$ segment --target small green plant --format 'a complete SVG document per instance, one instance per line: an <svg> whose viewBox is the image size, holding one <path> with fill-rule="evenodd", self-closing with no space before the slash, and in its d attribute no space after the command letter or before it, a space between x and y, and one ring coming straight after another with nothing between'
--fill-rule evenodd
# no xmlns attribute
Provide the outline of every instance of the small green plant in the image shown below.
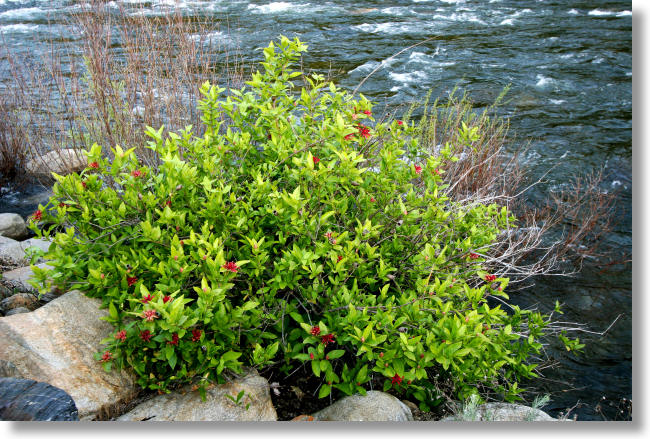
<svg viewBox="0 0 650 439"><path fill-rule="evenodd" d="M458 416L459 421L468 422L479 421L479 407L481 403L480 398L477 394L472 394L463 405Z"/></svg>
<svg viewBox="0 0 650 439"><path fill-rule="evenodd" d="M236 397L229 394L224 395L232 401L235 405L240 406L244 403L243 399L245 395L245 391L241 390L237 395ZM244 405L245 411L249 409L251 403L247 402L245 406Z"/></svg>
<svg viewBox="0 0 650 439"><path fill-rule="evenodd" d="M242 372L242 366L277 367L288 373L305 364L322 382L318 396L327 397L334 389L344 394L365 393L372 378L383 377L383 389L412 394L425 410L439 402L441 392L450 390L463 399L481 389L515 400L520 378L536 376L532 355L539 353L547 317L515 306L505 311L498 302L507 300L508 279L490 273L484 262L503 231L513 227L517 220L498 204L460 203L443 195L442 163L455 160L448 146L433 155L420 150L414 125L397 120L376 123L368 99L356 98L318 76L291 70L306 47L301 41L283 38L264 49L263 72L255 72L245 88L228 91L206 83L201 87L203 135L196 137L190 127L163 138L163 129L148 128L149 147L161 163L156 169L141 164L133 149L113 148L110 161L98 144L89 148L87 170L56 179L53 198L35 216L53 225L38 234L52 236L50 269L33 268L42 290L53 283L63 289L78 289L102 300L115 331L97 358L106 367L132 367L142 387L166 391L174 384L196 382L201 390L210 382L223 382L226 371ZM305 85L297 90L293 80L300 78ZM477 133L462 134L471 140Z"/></svg>

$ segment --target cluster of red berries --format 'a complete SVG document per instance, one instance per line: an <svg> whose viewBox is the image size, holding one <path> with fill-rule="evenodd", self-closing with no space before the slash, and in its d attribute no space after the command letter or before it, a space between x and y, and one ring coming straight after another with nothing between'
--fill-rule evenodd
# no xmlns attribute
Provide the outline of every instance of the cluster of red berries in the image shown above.
<svg viewBox="0 0 650 439"><path fill-rule="evenodd" d="M226 262L222 267L223 268L234 273L237 273L238 269L238 267L235 262L229 261L230 262Z"/></svg>
<svg viewBox="0 0 650 439"><path fill-rule="evenodd" d="M150 331L151 330L145 330L140 333L140 338L145 342L149 342L153 335Z"/></svg>
<svg viewBox="0 0 650 439"><path fill-rule="evenodd" d="M168 344L173 345L178 345L179 339L178 335L175 332L172 336L172 340L167 342Z"/></svg>
<svg viewBox="0 0 650 439"><path fill-rule="evenodd" d="M120 341L123 342L126 340L126 332L125 330L121 330L115 334L115 339Z"/></svg>
<svg viewBox="0 0 650 439"><path fill-rule="evenodd" d="M327 345L334 342L334 334L326 334L321 337L321 340L322 344Z"/></svg>
<svg viewBox="0 0 650 439"><path fill-rule="evenodd" d="M359 134L367 139L371 137L370 130L369 128L363 125L359 124L357 127Z"/></svg>
<svg viewBox="0 0 650 439"><path fill-rule="evenodd" d="M158 315L156 310L147 310L143 311L143 319L144 319L149 322L153 321L154 319L158 318Z"/></svg>

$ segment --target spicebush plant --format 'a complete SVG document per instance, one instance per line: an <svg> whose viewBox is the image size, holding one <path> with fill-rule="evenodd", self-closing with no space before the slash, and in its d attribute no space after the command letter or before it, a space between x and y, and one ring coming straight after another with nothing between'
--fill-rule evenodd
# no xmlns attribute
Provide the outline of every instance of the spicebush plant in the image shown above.
<svg viewBox="0 0 650 439"><path fill-rule="evenodd" d="M515 399L518 379L535 375L529 356L540 351L546 316L514 307L509 313L487 300L493 296L505 301L508 279L495 277L481 263L500 233L517 221L504 207L480 204L462 205L441 195L443 187L441 160L453 159L447 147L438 156L422 155L412 126L397 120L375 123L371 103L362 96L357 99L318 76L290 70L307 45L284 37L264 49L263 71L254 73L245 87L221 98L224 89L204 83L200 105L205 132L201 138L193 135L191 127L163 138L163 129L148 128L149 146L161 162L156 169L141 165L133 150L114 146L110 162L96 143L87 153L89 166L82 173L56 177L53 199L35 213L34 220L52 224L40 233L53 237L48 255L52 269L35 270L42 291L54 284L65 289L75 288L102 300L115 331L97 357L107 369L131 366L143 387L165 391L174 384L193 382L203 389L208 382L223 382L226 371L242 372L244 365L260 369L274 364L288 373L306 365L322 380L318 395L325 398L334 388L345 394L364 393L373 377L384 376L384 390L405 391L419 399L425 408L436 401L440 381L451 379L457 396L464 398L482 388ZM305 86L298 90L293 81L299 77Z"/></svg>

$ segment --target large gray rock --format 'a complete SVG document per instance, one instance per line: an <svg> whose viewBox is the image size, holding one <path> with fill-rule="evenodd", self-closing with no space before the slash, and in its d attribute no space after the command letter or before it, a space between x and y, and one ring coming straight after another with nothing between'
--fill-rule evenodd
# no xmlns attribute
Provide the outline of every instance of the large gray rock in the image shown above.
<svg viewBox="0 0 650 439"><path fill-rule="evenodd" d="M46 383L23 379L9 378L0 378L0 420L21 421L79 421L78 412L74 402L70 396L62 390Z"/></svg>
<svg viewBox="0 0 650 439"><path fill-rule="evenodd" d="M19 240L28 236L29 231L28 230L24 220L21 216L15 213L0 213L0 235L12 239Z"/></svg>
<svg viewBox="0 0 650 439"><path fill-rule="evenodd" d="M487 403L477 407L475 412L467 414L463 417L461 416L451 416L441 420L445 422L454 421L508 421L512 422L533 421L559 421L541 410L519 404L503 403Z"/></svg>
<svg viewBox="0 0 650 439"><path fill-rule="evenodd" d="M378 391L368 391L366 396L358 395L347 396L313 415L314 419L320 421L412 421L413 417L410 409L397 398L389 394Z"/></svg>
<svg viewBox="0 0 650 439"><path fill-rule="evenodd" d="M65 391L75 400L80 420L106 419L115 415L119 407L133 399L138 391L135 376L127 370L105 372L100 362L94 360L94 353L102 350L99 342L112 333L112 325L99 319L109 314L104 310L99 310L100 300L88 298L77 291L71 291L32 312L0 318L0 371L12 377L44 381Z"/></svg>
<svg viewBox="0 0 650 439"><path fill-rule="evenodd" d="M25 167L28 173L41 177L50 177L52 172L56 173L60 175L65 175L82 170L87 166L87 158L80 149L66 148L67 149L54 150L28 161Z"/></svg>
<svg viewBox="0 0 650 439"><path fill-rule="evenodd" d="M272 404L268 381L255 373L229 383L214 386L206 390L206 401L202 401L199 392L186 387L179 391L168 394L159 395L138 405L134 409L119 417L117 421L277 421L277 414ZM238 395L243 389L244 395L238 404L227 397L229 395L236 399Z"/></svg>
<svg viewBox="0 0 650 439"><path fill-rule="evenodd" d="M30 266L26 266L2 273L3 285L14 288L20 292L37 292L37 290L28 282L33 278L34 274ZM44 263L34 265L39 268L45 268L50 267L45 263Z"/></svg>
<svg viewBox="0 0 650 439"><path fill-rule="evenodd" d="M0 248L5 245L8 244L12 244L18 242L16 240L3 236L0 235Z"/></svg>
<svg viewBox="0 0 650 439"><path fill-rule="evenodd" d="M31 247L35 247L47 252L51 243L48 241L36 238L32 238L27 240L18 242L17 240L12 243L0 244L0 258L4 258L18 262L27 263L26 259L26 250Z"/></svg>

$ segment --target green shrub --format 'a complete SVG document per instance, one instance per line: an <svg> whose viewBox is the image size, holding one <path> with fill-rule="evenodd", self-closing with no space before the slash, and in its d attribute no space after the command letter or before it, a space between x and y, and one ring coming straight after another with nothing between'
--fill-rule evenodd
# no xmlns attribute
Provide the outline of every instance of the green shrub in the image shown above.
<svg viewBox="0 0 650 439"><path fill-rule="evenodd" d="M317 75L305 75L290 68L307 46L284 38L264 49L263 72L256 72L245 87L220 100L223 89L204 83L201 89L204 135L196 138L191 127L163 139L161 130L148 129L149 146L161 162L155 170L140 164L133 150L112 149L112 160L104 158L101 146L94 145L88 153L88 168L79 174L57 177L52 200L37 212L37 218L54 224L42 234L54 236L48 255L52 270L36 270L42 290L53 284L101 299L116 333L102 342L108 346L97 357L105 366L133 367L141 386L165 391L175 383L195 382L202 390L209 381L223 382L225 371L241 372L243 366L261 368L272 364L288 373L305 364L322 380L319 397L328 396L334 387L345 394L364 393L372 377L384 376L384 388L408 392L426 404L434 404L444 383L451 379L454 391L462 398L476 392L477 386L513 398L519 391L517 379L535 375L529 356L540 351L546 316L514 307L512 313L487 303L490 296L505 299L508 280L488 273L481 264L502 231L513 226L515 218L498 205L462 205L442 195L441 160L451 158L447 147L438 156L424 155L419 149L413 126L397 120L375 124L371 103L362 96L358 100ZM305 86L296 91L293 78L301 78Z"/></svg>

